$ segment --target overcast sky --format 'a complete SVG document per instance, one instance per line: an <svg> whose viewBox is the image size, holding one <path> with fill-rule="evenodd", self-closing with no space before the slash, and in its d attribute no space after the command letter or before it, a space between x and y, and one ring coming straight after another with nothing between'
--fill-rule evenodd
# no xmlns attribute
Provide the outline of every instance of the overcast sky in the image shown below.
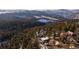
<svg viewBox="0 0 79 59"><path fill-rule="evenodd" d="M0 0L0 9L28 9L32 10L33 9L79 9L79 0Z"/></svg>

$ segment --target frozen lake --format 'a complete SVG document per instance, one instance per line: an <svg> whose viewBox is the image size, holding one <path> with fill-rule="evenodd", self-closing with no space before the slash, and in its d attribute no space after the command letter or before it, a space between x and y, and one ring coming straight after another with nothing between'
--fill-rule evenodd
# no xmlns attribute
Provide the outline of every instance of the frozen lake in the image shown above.
<svg viewBox="0 0 79 59"><path fill-rule="evenodd" d="M38 21L43 23L47 23L50 22L46 19L40 19Z"/></svg>

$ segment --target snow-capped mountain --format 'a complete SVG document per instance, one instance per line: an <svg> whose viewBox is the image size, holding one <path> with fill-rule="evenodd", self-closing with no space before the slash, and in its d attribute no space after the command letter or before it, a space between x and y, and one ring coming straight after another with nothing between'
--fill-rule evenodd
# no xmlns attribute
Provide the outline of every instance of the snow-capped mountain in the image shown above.
<svg viewBox="0 0 79 59"><path fill-rule="evenodd" d="M42 11L38 10L0 10L0 20L4 20L8 19L9 20L14 19L27 18L34 17L35 16L39 17L37 16L43 16L53 18L60 19L58 20L67 19L79 19L79 10L70 10L64 9L61 9L57 10L40 10Z"/></svg>

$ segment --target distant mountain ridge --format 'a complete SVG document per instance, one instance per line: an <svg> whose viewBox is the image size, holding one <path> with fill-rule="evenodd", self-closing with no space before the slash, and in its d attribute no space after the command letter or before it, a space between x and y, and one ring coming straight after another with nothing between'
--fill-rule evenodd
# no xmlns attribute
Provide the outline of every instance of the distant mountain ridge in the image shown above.
<svg viewBox="0 0 79 59"><path fill-rule="evenodd" d="M66 19L64 18L69 19L79 19L79 10L71 10L63 9L59 9L57 10L0 10L0 20L7 20L8 18L8 20L22 18L28 18L36 16L43 16L52 17L60 19Z"/></svg>

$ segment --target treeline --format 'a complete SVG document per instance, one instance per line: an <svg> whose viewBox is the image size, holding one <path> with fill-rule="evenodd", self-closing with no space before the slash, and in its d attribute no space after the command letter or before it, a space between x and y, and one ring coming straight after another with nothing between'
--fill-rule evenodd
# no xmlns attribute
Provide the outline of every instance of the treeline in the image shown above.
<svg viewBox="0 0 79 59"><path fill-rule="evenodd" d="M43 30L47 31L45 35L48 36L49 36L53 33L51 32L55 33L56 32L66 31L70 31L68 30L75 32L77 31L78 33L77 29L79 28L79 21L77 20L75 21L67 21L55 23L48 24L43 26L36 26L32 28L23 29L22 31L19 31L8 33L7 36L8 34L7 39L9 39L5 41L0 43L0 48L4 49L2 48L8 49L6 48L11 49L17 49L21 48L26 49L35 49L33 48L39 49L39 43L36 36L36 32L38 32L42 29L45 29ZM23 24L20 23L19 25L19 23L16 25L20 26ZM31 25L32 25L32 24L31 23ZM10 24L10 26L11 26L11 25ZM21 29L22 29L22 28L21 27ZM8 30L8 32L9 32L9 31Z"/></svg>
<svg viewBox="0 0 79 59"><path fill-rule="evenodd" d="M18 20L8 21L10 20L6 21L0 21L0 30L23 30L24 29L33 27L37 26L46 25L43 23L39 22L35 19L26 19L24 20Z"/></svg>

